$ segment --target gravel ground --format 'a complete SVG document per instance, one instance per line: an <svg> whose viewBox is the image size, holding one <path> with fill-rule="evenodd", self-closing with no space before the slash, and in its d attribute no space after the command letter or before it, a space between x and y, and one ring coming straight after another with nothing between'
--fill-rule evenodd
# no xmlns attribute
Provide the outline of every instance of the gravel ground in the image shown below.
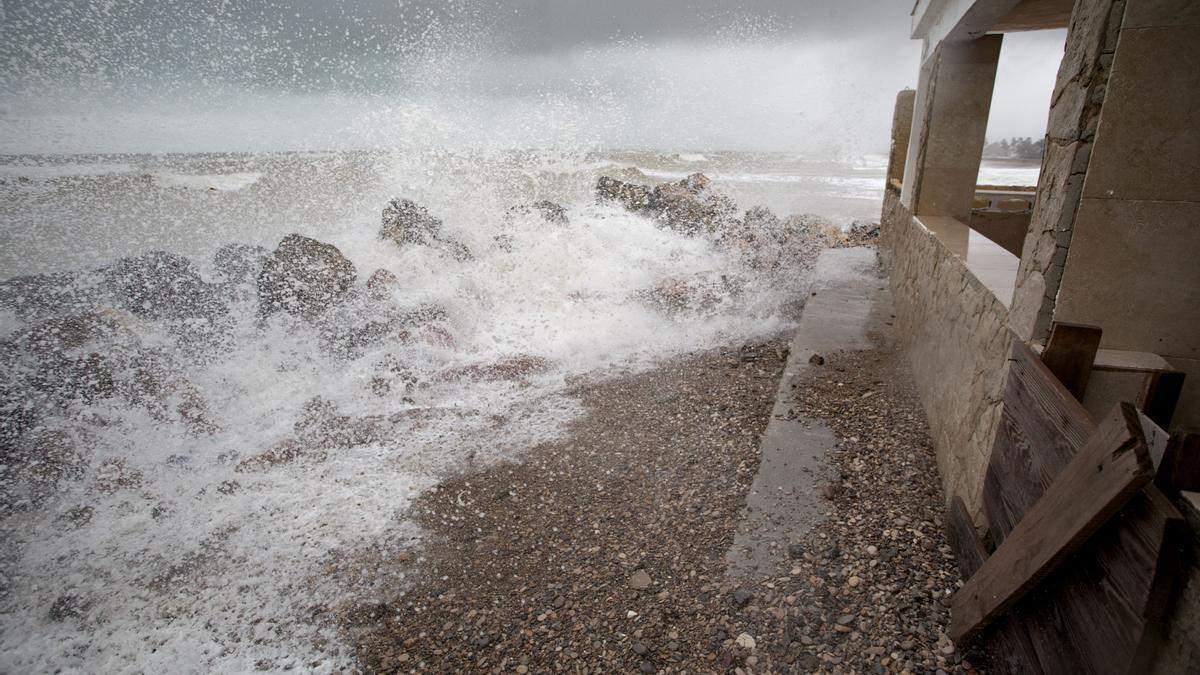
<svg viewBox="0 0 1200 675"><path fill-rule="evenodd" d="M828 519L789 548L790 562L768 578L729 582L724 561L757 466L759 436L765 429L786 355L782 340L681 357L649 372L578 384L576 393L589 409L562 441L534 448L521 460L448 480L418 503L414 515L433 536L415 558L395 562L412 567L416 580L381 603L345 611L342 622L363 670L370 672L770 673L972 670L945 637L946 600L958 577L941 529L942 501L925 421L896 353L886 346L871 351L829 355L808 384L798 389L794 415L825 419L840 441L830 460L841 475L840 483L821 486L829 507Z"/></svg>

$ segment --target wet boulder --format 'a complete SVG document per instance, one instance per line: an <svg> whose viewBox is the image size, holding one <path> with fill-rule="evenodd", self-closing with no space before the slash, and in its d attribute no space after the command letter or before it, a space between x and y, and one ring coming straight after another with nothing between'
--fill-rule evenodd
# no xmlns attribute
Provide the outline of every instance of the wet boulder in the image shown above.
<svg viewBox="0 0 1200 675"><path fill-rule="evenodd" d="M162 251L152 251L140 256L124 258L101 271L102 279L101 286L113 299L116 304L139 317L151 319L172 319L196 317L209 317L224 313L225 308L218 298L218 288L203 281L196 266L184 256Z"/></svg>
<svg viewBox="0 0 1200 675"><path fill-rule="evenodd" d="M625 182L609 177L600 177L596 190L600 202L615 201L631 211L654 219L664 226L691 235L702 233L719 233L737 224L736 206L730 199L711 190L711 180L702 174L696 173L678 182L661 184L653 188Z"/></svg>
<svg viewBox="0 0 1200 675"><path fill-rule="evenodd" d="M82 479L86 470L86 462L74 439L65 432L41 427L32 431L15 443L0 448L0 496L0 514L7 515L16 511L40 507L57 493L62 483Z"/></svg>
<svg viewBox="0 0 1200 675"><path fill-rule="evenodd" d="M438 373L435 378L439 381L451 381L462 380L482 382L510 381L521 382L534 375L548 371L552 364L545 358L527 354L517 354L492 361L469 364L464 366L449 368Z"/></svg>
<svg viewBox="0 0 1200 675"><path fill-rule="evenodd" d="M436 242L441 232L442 221L430 215L425 208L408 199L397 198L390 201L384 209L382 215L382 226L380 232L380 238L393 241L399 246L409 244L430 246Z"/></svg>
<svg viewBox="0 0 1200 675"><path fill-rule="evenodd" d="M648 208L650 197L652 190L648 186L627 182L602 175L597 182L596 191L598 202L615 202L623 206L628 210L638 212Z"/></svg>
<svg viewBox="0 0 1200 675"><path fill-rule="evenodd" d="M655 187L650 196L647 208L655 218L672 229L689 234L695 234L701 232L718 233L737 223L737 206L729 199L708 189L712 181L702 174L694 174L677 183L666 183Z"/></svg>
<svg viewBox="0 0 1200 675"><path fill-rule="evenodd" d="M425 246L443 251L458 261L469 261L474 257L469 248L442 231L443 224L441 220L430 215L425 208L408 199L397 198L390 201L383 210L381 228L379 238L391 242L402 248L411 245Z"/></svg>
<svg viewBox="0 0 1200 675"><path fill-rule="evenodd" d="M324 461L331 450L360 447L384 441L390 434L395 425L381 416L354 417L341 414L335 404L320 397L314 397L304 404L294 425L295 436L282 440L263 452L242 460L234 470L241 472L253 472L266 470L274 466L291 463L303 459L317 462Z"/></svg>
<svg viewBox="0 0 1200 675"><path fill-rule="evenodd" d="M529 204L524 204L510 208L508 212L510 217L537 216L547 223L553 225L564 226L569 224L569 219L567 211L564 207L552 201L546 200L540 200Z"/></svg>
<svg viewBox="0 0 1200 675"><path fill-rule="evenodd" d="M111 355L114 345L128 343L133 335L125 318L113 310L49 318L14 334L3 342L4 363L14 373L21 373L11 383L36 404L66 405L71 402L89 403L114 395L116 373L120 368Z"/></svg>
<svg viewBox="0 0 1200 675"><path fill-rule="evenodd" d="M223 246L216 251L213 256L213 266L217 275L225 284L236 286L253 285L266 261L271 256L271 251L262 246L239 243L231 243Z"/></svg>
<svg viewBox="0 0 1200 675"><path fill-rule="evenodd" d="M85 274L73 272L51 273L15 277L0 283L0 308L10 309L21 321L32 322L56 315L86 311L96 306L99 302L100 292L96 284L91 282Z"/></svg>
<svg viewBox="0 0 1200 675"><path fill-rule="evenodd" d="M665 279L648 289L634 295L647 304L669 315L687 312L703 312L710 311L720 305L731 295L732 287L724 276L715 279L706 274L691 278L671 278Z"/></svg>
<svg viewBox="0 0 1200 675"><path fill-rule="evenodd" d="M291 234L282 240L274 252L263 264L257 278L257 291L261 312L266 315L281 311L304 318L315 318L343 300L349 293L356 277L356 267L336 247L298 234Z"/></svg>
<svg viewBox="0 0 1200 675"><path fill-rule="evenodd" d="M385 269L377 269L371 274L366 283L366 285L370 298L376 301L384 301L390 299L399 288L400 284L399 278L393 273Z"/></svg>

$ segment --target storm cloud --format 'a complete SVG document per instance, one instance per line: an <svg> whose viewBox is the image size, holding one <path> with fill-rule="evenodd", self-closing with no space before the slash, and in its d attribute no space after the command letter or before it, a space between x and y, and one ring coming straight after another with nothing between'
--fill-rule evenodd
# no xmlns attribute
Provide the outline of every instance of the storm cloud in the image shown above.
<svg viewBox="0 0 1200 675"><path fill-rule="evenodd" d="M388 134L425 133L432 122L446 135L515 144L587 141L600 145L850 152L885 147L892 99L899 88L915 85L918 44L908 39L910 5L897 1L681 0L361 0L132 0L97 2L62 0L0 0L0 138L11 151L249 150L388 145ZM1041 75L1024 73L1026 91L1053 76L1053 40ZM1036 108L1011 128L1041 133ZM402 123L415 115L425 120L414 128Z"/></svg>

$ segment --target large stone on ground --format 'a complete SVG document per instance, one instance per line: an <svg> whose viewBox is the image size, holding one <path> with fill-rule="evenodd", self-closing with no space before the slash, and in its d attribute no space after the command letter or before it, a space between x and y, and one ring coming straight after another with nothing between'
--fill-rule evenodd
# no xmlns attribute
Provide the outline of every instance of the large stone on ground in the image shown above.
<svg viewBox="0 0 1200 675"><path fill-rule="evenodd" d="M153 319L171 319L197 317L210 317L224 312L224 305L218 301L217 288L203 281L196 266L184 256L163 251L152 251L139 256L124 258L101 271L103 288L112 295L116 303L139 317Z"/></svg>
<svg viewBox="0 0 1200 675"><path fill-rule="evenodd" d="M81 274L73 272L28 275L12 278L0 283L0 307L11 309L20 320L30 322L36 321L55 315L79 312L90 309L96 305L99 297L99 291L94 284L86 283Z"/></svg>
<svg viewBox="0 0 1200 675"><path fill-rule="evenodd" d="M568 212L563 206L548 200L540 200L529 204L523 204L509 209L509 216L519 216L536 215L541 217L546 223L563 226L569 224Z"/></svg>
<svg viewBox="0 0 1200 675"><path fill-rule="evenodd" d="M292 234L282 240L276 249L263 265L257 280L257 290L261 311L266 314L282 311L292 315L307 318L315 318L343 300L350 291L356 277L356 267L336 247L298 234Z"/></svg>
<svg viewBox="0 0 1200 675"><path fill-rule="evenodd" d="M600 177L596 189L599 201L615 201L631 211L645 215L672 229L691 235L702 233L719 233L738 224L736 204L724 196L710 190L711 180L702 174L694 174L678 182L660 184L652 189L646 186L628 183L609 177Z"/></svg>
<svg viewBox="0 0 1200 675"><path fill-rule="evenodd" d="M213 260L214 267L221 280L229 284L236 285L253 284L266 261L271 256L271 251L262 246L239 243L231 243L221 247L214 253Z"/></svg>
<svg viewBox="0 0 1200 675"><path fill-rule="evenodd" d="M427 246L447 253L457 260L465 262L474 258L468 247L442 232L442 221L430 215L425 208L408 199L397 198L390 201L382 212L382 225L379 235L381 239L391 241L401 248L410 245Z"/></svg>

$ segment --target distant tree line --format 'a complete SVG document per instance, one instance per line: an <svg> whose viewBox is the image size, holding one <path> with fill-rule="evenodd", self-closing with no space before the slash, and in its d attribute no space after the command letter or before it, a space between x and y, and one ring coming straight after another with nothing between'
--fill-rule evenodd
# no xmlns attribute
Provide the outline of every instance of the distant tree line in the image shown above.
<svg viewBox="0 0 1200 675"><path fill-rule="evenodd" d="M1029 159L1040 160L1043 155L1045 143L1043 137L1035 140L1029 137L1014 137L1010 139L1004 139L986 144L983 153L985 157L998 158Z"/></svg>

